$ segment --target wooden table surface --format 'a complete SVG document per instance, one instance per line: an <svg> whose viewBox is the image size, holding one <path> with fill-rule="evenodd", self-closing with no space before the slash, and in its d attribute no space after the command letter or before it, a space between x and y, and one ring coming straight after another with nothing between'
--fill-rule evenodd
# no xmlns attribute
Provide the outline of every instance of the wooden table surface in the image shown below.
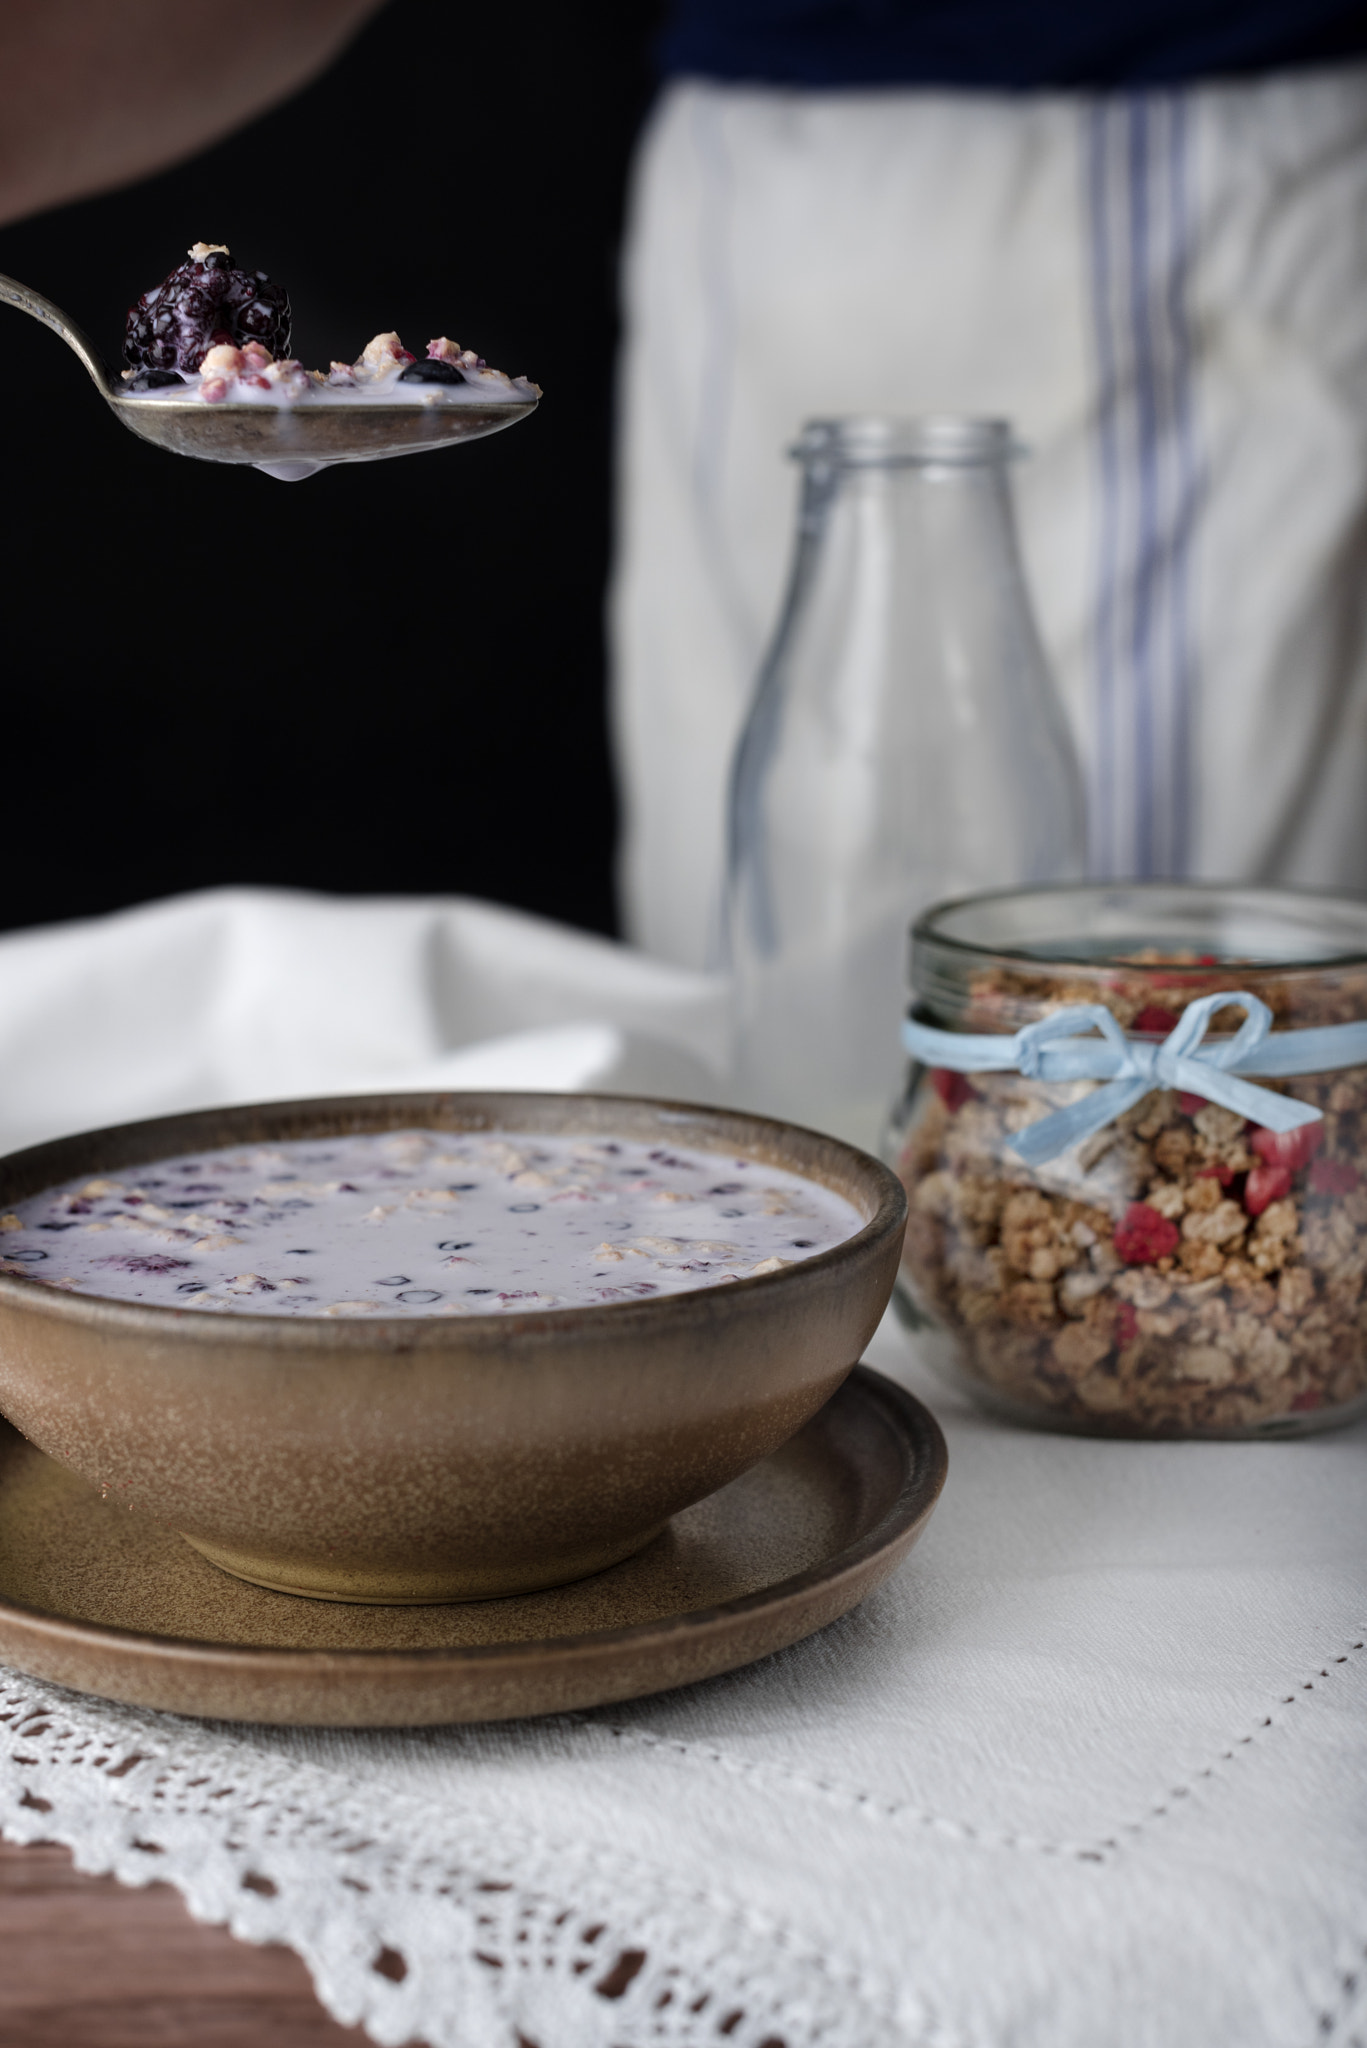
<svg viewBox="0 0 1367 2048"><path fill-rule="evenodd" d="M302 1961L284 1946L258 1947L237 1941L222 1928L204 1926L192 1919L175 1889L162 1883L138 1890L76 1872L68 1851L52 1843L20 1847L0 1841L0 2041L4 2048L344 2048L369 2048L364 2030L342 2028L320 2007Z"/></svg>

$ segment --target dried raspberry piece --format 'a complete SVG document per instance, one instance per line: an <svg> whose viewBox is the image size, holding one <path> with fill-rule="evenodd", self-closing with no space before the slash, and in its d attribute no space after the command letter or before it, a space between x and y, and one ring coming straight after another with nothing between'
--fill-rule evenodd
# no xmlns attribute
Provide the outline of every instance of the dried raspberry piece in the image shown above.
<svg viewBox="0 0 1367 2048"><path fill-rule="evenodd" d="M1178 1226L1146 1202L1136 1202L1129 1205L1122 1221L1116 1228L1113 1238L1114 1248L1126 1264L1150 1263L1176 1252L1181 1241Z"/></svg>
<svg viewBox="0 0 1367 2048"><path fill-rule="evenodd" d="M1189 1117L1193 1117L1206 1106L1206 1098L1194 1093L1184 1091L1180 1091L1178 1097L1179 1106L1183 1114Z"/></svg>
<svg viewBox="0 0 1367 2048"><path fill-rule="evenodd" d="M1249 1134L1248 1143L1267 1165L1284 1167L1293 1173L1307 1166L1319 1150L1324 1138L1323 1121L1316 1121L1281 1134L1264 1127L1257 1127Z"/></svg>
<svg viewBox="0 0 1367 2048"><path fill-rule="evenodd" d="M1347 1195L1355 1191L1361 1183L1361 1176L1353 1166L1345 1161L1326 1159L1315 1161L1310 1170L1308 1183L1312 1192L1333 1196Z"/></svg>
<svg viewBox="0 0 1367 2048"><path fill-rule="evenodd" d="M1175 1028L1179 1020L1178 1015L1165 1007L1154 1005L1145 1005L1132 1021L1131 1029L1140 1032L1167 1035Z"/></svg>
<svg viewBox="0 0 1367 2048"><path fill-rule="evenodd" d="M1296 1395L1290 1403L1290 1407L1293 1412L1304 1412L1316 1409L1323 1405L1323 1394L1317 1389L1307 1389Z"/></svg>
<svg viewBox="0 0 1367 2048"><path fill-rule="evenodd" d="M1122 1349L1134 1342L1138 1334L1137 1312L1133 1304L1127 1301L1121 1303L1117 1310L1114 1326L1114 1336L1116 1345Z"/></svg>
<svg viewBox="0 0 1367 2048"><path fill-rule="evenodd" d="M1194 1177L1198 1179L1207 1178L1215 1178L1223 1188L1228 1188L1235 1177L1235 1169L1227 1164L1221 1162L1208 1165L1200 1169Z"/></svg>
<svg viewBox="0 0 1367 2048"><path fill-rule="evenodd" d="M1292 1178L1291 1169L1284 1165L1264 1164L1254 1168L1248 1173L1244 1194L1244 1208L1250 1216L1260 1215L1272 1202L1283 1199L1291 1192Z"/></svg>
<svg viewBox="0 0 1367 2048"><path fill-rule="evenodd" d="M954 1113L968 1101L974 1098L975 1092L965 1076L952 1070L937 1068L931 1068L930 1073L931 1081L937 1095L948 1111Z"/></svg>

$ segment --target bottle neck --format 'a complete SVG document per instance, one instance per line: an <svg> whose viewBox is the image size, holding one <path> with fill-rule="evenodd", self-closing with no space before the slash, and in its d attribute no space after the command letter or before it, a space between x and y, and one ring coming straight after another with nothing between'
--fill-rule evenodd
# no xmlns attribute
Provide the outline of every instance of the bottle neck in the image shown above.
<svg viewBox="0 0 1367 2048"><path fill-rule="evenodd" d="M906 422L870 420L811 423L796 451L803 463L798 539L783 624L791 629L811 607L859 592L862 615L899 613L911 605L926 623L937 618L943 631L958 635L960 619L1005 605L1028 611L1008 467L1014 448L1005 423L951 419Z"/></svg>
<svg viewBox="0 0 1367 2048"><path fill-rule="evenodd" d="M877 414L808 421L790 453L801 462L821 462L838 467L897 467L966 468L1001 465L1023 452L1006 420L946 414L902 419Z"/></svg>
<svg viewBox="0 0 1367 2048"><path fill-rule="evenodd" d="M875 416L809 422L791 453L804 467L798 526L803 540L812 541L822 533L837 502L891 503L925 497L952 501L960 508L956 516L997 529L997 543L1015 549L1007 466L1020 451L1006 422L945 415L905 421Z"/></svg>

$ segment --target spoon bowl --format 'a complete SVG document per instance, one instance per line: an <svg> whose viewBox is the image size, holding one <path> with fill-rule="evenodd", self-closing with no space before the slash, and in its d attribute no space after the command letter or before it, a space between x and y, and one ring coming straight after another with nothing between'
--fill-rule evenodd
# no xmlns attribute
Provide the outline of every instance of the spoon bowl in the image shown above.
<svg viewBox="0 0 1367 2048"><path fill-rule="evenodd" d="M538 400L446 402L432 406L417 396L412 403L314 400L306 405L233 403L210 404L160 393L136 397L122 390L85 333L55 303L0 273L0 302L8 303L53 330L76 353L113 414L136 436L169 452L202 460L254 466L285 481L296 480L337 463L375 461L491 435L535 412Z"/></svg>

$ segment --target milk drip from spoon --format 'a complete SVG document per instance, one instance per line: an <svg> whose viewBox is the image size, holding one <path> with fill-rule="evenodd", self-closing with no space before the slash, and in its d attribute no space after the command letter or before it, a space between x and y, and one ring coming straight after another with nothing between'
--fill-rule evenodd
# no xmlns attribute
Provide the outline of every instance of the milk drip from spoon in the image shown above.
<svg viewBox="0 0 1367 2048"><path fill-rule="evenodd" d="M48 298L0 273L0 299L52 329L76 354L117 419L140 438L173 453L221 463L249 464L283 481L299 480L336 463L378 460L487 436L528 417L537 407L540 389L523 378L508 379L444 338L428 344L428 359L421 363L392 335L377 336L353 365L334 363L325 375L276 357L258 332L289 350L289 299L263 275L232 270L226 247L196 243L185 262L129 312L130 368L116 378L81 328ZM226 282L243 306L214 301Z"/></svg>

